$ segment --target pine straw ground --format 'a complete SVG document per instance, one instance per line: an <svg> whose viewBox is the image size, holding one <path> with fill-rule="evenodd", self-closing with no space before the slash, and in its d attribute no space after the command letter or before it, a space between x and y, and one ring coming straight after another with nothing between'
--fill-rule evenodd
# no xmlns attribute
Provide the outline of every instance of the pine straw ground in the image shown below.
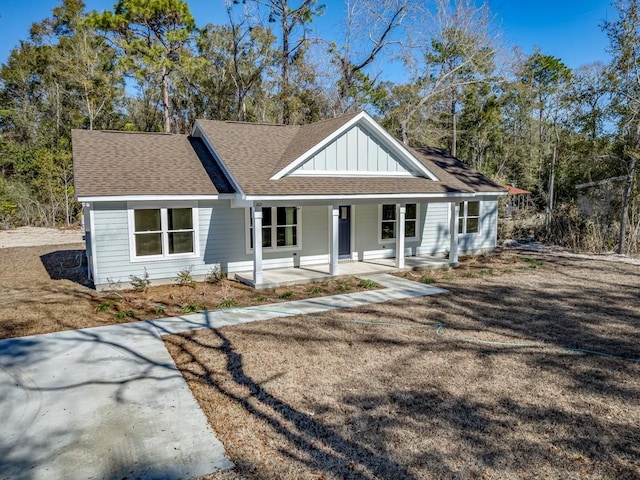
<svg viewBox="0 0 640 480"><path fill-rule="evenodd" d="M640 479L640 362L640 311L640 266L557 256L506 256L484 259L455 271L432 272L426 280L448 288L451 293L316 315L301 316L166 337L165 342L236 468L210 475L207 479L477 478ZM574 348L602 353L592 354Z"/></svg>
<svg viewBox="0 0 640 480"><path fill-rule="evenodd" d="M224 280L216 284L197 282L190 286L174 284L164 285L152 285L143 292L128 291L96 292L87 277L86 262L81 244L0 248L0 339L122 323L163 317L180 316L204 309L228 308L267 304L334 294L348 293L378 288L377 285L351 277L308 285L298 285L257 291L236 281Z"/></svg>

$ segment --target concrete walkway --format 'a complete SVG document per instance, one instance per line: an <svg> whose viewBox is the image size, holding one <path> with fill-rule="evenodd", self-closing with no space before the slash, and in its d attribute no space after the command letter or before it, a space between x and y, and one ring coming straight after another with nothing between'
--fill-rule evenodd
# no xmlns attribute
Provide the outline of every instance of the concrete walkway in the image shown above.
<svg viewBox="0 0 640 480"><path fill-rule="evenodd" d="M191 478L233 466L161 340L161 335L263 320L278 317L313 313L445 292L441 289L386 275L373 275L368 277L382 285L384 289L262 306L208 312L180 317L24 337L0 341L0 479L7 479L163 479Z"/></svg>

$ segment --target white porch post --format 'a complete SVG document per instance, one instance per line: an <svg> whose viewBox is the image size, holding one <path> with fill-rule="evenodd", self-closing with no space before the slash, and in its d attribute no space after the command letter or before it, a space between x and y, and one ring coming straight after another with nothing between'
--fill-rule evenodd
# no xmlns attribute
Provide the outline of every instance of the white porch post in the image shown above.
<svg viewBox="0 0 640 480"><path fill-rule="evenodd" d="M263 283L263 273L262 258L263 254L262 249L262 219L263 217L262 206L254 206L252 210L253 234L253 272L254 286L257 286Z"/></svg>
<svg viewBox="0 0 640 480"><path fill-rule="evenodd" d="M397 229L396 236L396 268L402 269L405 265L405 226L406 208L406 204L404 203L402 204L397 204L396 207Z"/></svg>
<svg viewBox="0 0 640 480"><path fill-rule="evenodd" d="M338 267L339 251L339 207L333 204L330 208L329 228L330 256L330 267L329 269L330 275L338 275L339 265Z"/></svg>
<svg viewBox="0 0 640 480"><path fill-rule="evenodd" d="M456 202L450 202L450 239L449 262L452 267L456 267L459 265L458 260L458 227L460 203Z"/></svg>

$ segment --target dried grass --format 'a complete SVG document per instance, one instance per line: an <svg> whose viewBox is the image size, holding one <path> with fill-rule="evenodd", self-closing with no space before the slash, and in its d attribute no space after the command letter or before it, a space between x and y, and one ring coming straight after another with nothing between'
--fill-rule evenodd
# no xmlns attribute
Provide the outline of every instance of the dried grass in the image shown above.
<svg viewBox="0 0 640 480"><path fill-rule="evenodd" d="M640 479L640 363L562 349L573 346L631 359L640 358L640 273L637 266L572 258L542 257L542 268L532 268L520 258L502 256L495 263L479 258L471 268L489 268L500 274L469 278L457 274L444 282L452 294L375 305L325 314L282 319L166 337L165 342L236 467L233 471L209 475L209 479L344 478L523 478ZM409 327L369 325L381 321ZM520 346L480 342L510 342L535 346Z"/></svg>

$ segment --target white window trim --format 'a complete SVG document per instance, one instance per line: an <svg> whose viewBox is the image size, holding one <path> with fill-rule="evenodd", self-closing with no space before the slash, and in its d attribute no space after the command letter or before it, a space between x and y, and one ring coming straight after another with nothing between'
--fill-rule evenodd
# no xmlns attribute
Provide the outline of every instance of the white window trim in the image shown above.
<svg viewBox="0 0 640 480"><path fill-rule="evenodd" d="M460 230L460 222L462 222L462 232L457 233L460 236L466 236L479 235L481 231L481 220L482 216L481 214L482 202L478 200L471 200L469 201L460 202L460 215L458 219L458 230ZM478 218L478 231L476 232L467 233L468 208L468 204L471 202L476 202L479 204L478 209L478 216L473 216L470 218Z"/></svg>
<svg viewBox="0 0 640 480"><path fill-rule="evenodd" d="M382 239L382 210L383 204L378 204L378 244L385 244L396 243L396 237L389 239ZM416 202L406 202L405 204L416 204L416 235L412 237L405 236L405 242L419 241L420 231L420 203ZM388 203L384 205L394 205L397 205ZM397 226L397 217L395 221ZM407 220L405 216L405 222ZM397 210L396 213L397 216Z"/></svg>
<svg viewBox="0 0 640 480"><path fill-rule="evenodd" d="M272 209L272 238L271 247L262 247L263 252L275 252L298 251L302 249L302 208L298 206L294 206L297 210L297 221L296 225L297 231L297 246L287 246L277 247L277 207L262 207L262 210L268 209ZM245 208L245 231L246 253L251 255L253 252L251 245L251 208ZM279 206L283 208L287 206ZM292 207L290 204L288 207Z"/></svg>
<svg viewBox="0 0 640 480"><path fill-rule="evenodd" d="M128 202L127 206L128 214L128 231L131 263L150 262L189 258L197 258L200 256L199 247L199 232L198 211L197 202ZM135 220L134 211L140 209L160 209L161 213L161 223L162 245L163 255L157 255L137 256L135 245ZM188 208L192 209L192 217L194 237L194 251L189 253L169 254L168 233L168 224L167 209L173 209L175 208Z"/></svg>

